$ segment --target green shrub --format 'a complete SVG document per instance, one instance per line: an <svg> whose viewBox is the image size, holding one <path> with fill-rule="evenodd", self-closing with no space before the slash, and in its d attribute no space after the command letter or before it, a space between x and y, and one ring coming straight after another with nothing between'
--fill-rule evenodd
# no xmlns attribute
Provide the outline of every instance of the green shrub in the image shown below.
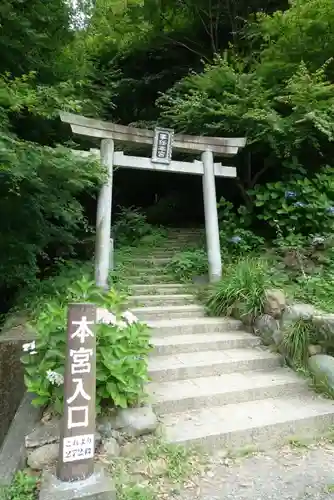
<svg viewBox="0 0 334 500"><path fill-rule="evenodd" d="M137 209L131 207L129 208L121 208L120 212L117 217L117 220L113 226L113 230L116 244L118 246L137 245L139 242L148 246L153 246L162 239L165 235L163 230L155 227L148 223L146 215L142 213Z"/></svg>
<svg viewBox="0 0 334 500"><path fill-rule="evenodd" d="M190 280L193 276L200 276L206 274L208 271L208 260L207 255L205 251L200 249L195 250L190 250L179 253L172 258L171 262L167 266L167 270L173 274L177 280L182 281L186 281Z"/></svg>
<svg viewBox="0 0 334 500"><path fill-rule="evenodd" d="M41 280L35 279L28 285L16 296L15 305L12 311L23 311L35 317L39 314L40 309L45 307L45 302L52 300L55 297L66 297L69 289L74 283L82 278L92 280L94 271L92 262L88 262L72 260L66 262L60 261L51 274L47 279Z"/></svg>
<svg viewBox="0 0 334 500"><path fill-rule="evenodd" d="M264 221L276 231L278 225L280 229L280 236L285 238L292 234L305 236L331 234L334 226L334 183L332 174L330 168L325 168L312 179L308 179L307 177L299 175L287 182L282 182L268 183L262 186L258 185L253 192L257 209L257 215L259 219Z"/></svg>
<svg viewBox="0 0 334 500"><path fill-rule="evenodd" d="M305 277L301 277L297 282L295 286L295 299L312 304L320 309L329 312L333 312L334 296L334 274L332 270L325 271Z"/></svg>
<svg viewBox="0 0 334 500"><path fill-rule="evenodd" d="M236 315L242 318L247 316L252 320L263 313L265 294L265 290L272 284L272 278L268 262L262 259L250 258L240 258L239 260L224 267L222 279L212 288L207 301L208 311L215 315Z"/></svg>
<svg viewBox="0 0 334 500"><path fill-rule="evenodd" d="M147 355L151 348L149 330L147 326L139 322L128 312L122 314L122 307L125 297L112 289L106 293L99 289L91 282L84 278L73 284L65 295L56 297L45 304L44 308L40 309L38 315L31 325L37 335L36 341L23 347L28 352L21 357L25 368L25 381L28 392L34 393L38 396L34 401L35 406L51 406L55 412L61 413L63 408L63 389L62 384L65 367L67 305L70 302L91 302L102 308L112 311L111 324L99 323L96 328L97 360L96 402L99 413L104 405L125 407L137 404L144 395L143 387L148 378L147 369Z"/></svg>
<svg viewBox="0 0 334 500"><path fill-rule="evenodd" d="M240 256L248 254L254 252L260 252L263 250L265 241L262 237L256 235L250 230L245 229L241 228L235 230L234 232L227 228L220 231L221 250L224 258L226 250L228 256Z"/></svg>
<svg viewBox="0 0 334 500"><path fill-rule="evenodd" d="M1 488L0 485L0 500L33 500L37 499L37 489L38 477L34 476L28 474L23 471L19 471L15 476L10 486Z"/></svg>
<svg viewBox="0 0 334 500"><path fill-rule="evenodd" d="M249 253L262 250L264 246L264 239L250 230L251 216L248 210L243 206L239 207L238 211L235 210L232 204L222 197L218 204L218 210L220 230L220 238L222 253L223 257L228 256L240 256Z"/></svg>

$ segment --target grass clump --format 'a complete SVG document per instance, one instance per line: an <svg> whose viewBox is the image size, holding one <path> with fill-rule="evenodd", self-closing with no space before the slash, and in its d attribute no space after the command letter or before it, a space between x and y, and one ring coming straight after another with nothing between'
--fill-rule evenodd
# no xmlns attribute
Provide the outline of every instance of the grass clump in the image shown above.
<svg viewBox="0 0 334 500"><path fill-rule="evenodd" d="M0 485L0 500L36 500L38 493L38 482L39 478L35 476L29 474L24 471L19 471L15 476L13 481L10 486L2 487Z"/></svg>
<svg viewBox="0 0 334 500"><path fill-rule="evenodd" d="M148 460L163 460L165 463L165 471L164 473L167 478L178 483L185 481L191 474L193 469L195 458L194 451L186 448L181 445L175 445L158 440L148 446L146 452L146 456Z"/></svg>
<svg viewBox="0 0 334 500"><path fill-rule="evenodd" d="M222 278L210 291L207 301L207 305L208 311L212 314L220 316L224 315L231 316L229 315L237 316L241 318L250 316L252 320L263 313L265 297L265 292L272 284L272 279L269 262L260 258L246 257L238 260L228 265L224 269Z"/></svg>
<svg viewBox="0 0 334 500"><path fill-rule="evenodd" d="M290 323L284 327L282 344L283 348L289 362L297 369L302 369L307 367L309 345L316 341L317 333L311 320L301 318Z"/></svg>
<svg viewBox="0 0 334 500"><path fill-rule="evenodd" d="M151 488L143 486L137 485L125 485L121 490L118 495L118 500L155 500L154 492Z"/></svg>
<svg viewBox="0 0 334 500"><path fill-rule="evenodd" d="M157 437L146 444L140 444L140 449L129 458L123 457L112 460L105 464L110 470L115 481L117 496L120 500L153 500L172 497L177 494L185 483L196 480L196 476L201 472L204 459L204 455L199 453L194 449L184 447L180 445L167 444L161 437Z"/></svg>

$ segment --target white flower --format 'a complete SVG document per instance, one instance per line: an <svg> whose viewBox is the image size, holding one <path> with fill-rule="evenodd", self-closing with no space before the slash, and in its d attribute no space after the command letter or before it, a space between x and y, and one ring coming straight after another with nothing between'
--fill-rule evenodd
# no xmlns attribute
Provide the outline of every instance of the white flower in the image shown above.
<svg viewBox="0 0 334 500"><path fill-rule="evenodd" d="M64 376L55 371L49 370L46 373L47 379L52 383L50 384L59 386L63 384L64 382Z"/></svg>
<svg viewBox="0 0 334 500"><path fill-rule="evenodd" d="M321 236L315 236L312 241L312 244L315 245L323 244L325 242L325 238Z"/></svg>
<svg viewBox="0 0 334 500"><path fill-rule="evenodd" d="M111 324L116 326L117 324L117 320L116 316L112 313L111 313L106 309L102 308L98 308L97 311L97 321L104 324Z"/></svg>
<svg viewBox="0 0 334 500"><path fill-rule="evenodd" d="M125 329L126 327L127 329L128 324L123 321L119 321L117 324L118 328L121 330Z"/></svg>
<svg viewBox="0 0 334 500"><path fill-rule="evenodd" d="M32 341L31 343L27 343L23 344L22 348L24 352L26 352L32 355L35 354L37 354L36 347L36 341Z"/></svg>
<svg viewBox="0 0 334 500"><path fill-rule="evenodd" d="M138 318L132 313L129 311L127 311L123 313L122 316L130 325L138 322Z"/></svg>

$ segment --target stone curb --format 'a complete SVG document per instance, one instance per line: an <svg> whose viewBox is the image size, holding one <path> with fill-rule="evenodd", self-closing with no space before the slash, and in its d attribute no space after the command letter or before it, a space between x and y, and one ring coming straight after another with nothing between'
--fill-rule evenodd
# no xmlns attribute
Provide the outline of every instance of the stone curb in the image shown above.
<svg viewBox="0 0 334 500"><path fill-rule="evenodd" d="M25 436L33 430L41 417L41 410L37 408L33 407L31 403L35 396L31 394L26 393L23 397L9 429L0 452L0 479L1 485L10 485L14 475L23 465L25 457Z"/></svg>

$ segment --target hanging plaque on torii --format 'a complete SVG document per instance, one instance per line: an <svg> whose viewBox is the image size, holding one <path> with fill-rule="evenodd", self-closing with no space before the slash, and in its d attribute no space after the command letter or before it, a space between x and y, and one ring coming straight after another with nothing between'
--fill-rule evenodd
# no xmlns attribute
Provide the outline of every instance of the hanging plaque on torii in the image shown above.
<svg viewBox="0 0 334 500"><path fill-rule="evenodd" d="M61 111L60 116L62 121L71 125L72 132L78 135L101 139L101 149L88 152L74 152L81 155L98 154L102 163L108 169L108 177L99 194L97 211L96 232L95 272L96 284L100 287L107 288L110 268L111 238L112 185L113 175L113 166L150 170L201 175L203 180L203 192L206 234L210 282L218 281L221 277L222 269L215 183L215 176L236 178L236 168L231 166L224 166L220 163L214 163L213 154L228 157L235 156L246 143L246 138L223 138L177 134L169 129L156 128L155 131L130 127L93 119ZM114 145L115 141L133 144L150 145L152 149L152 158L123 155L123 152L114 152ZM190 153L201 153L201 160L195 160L191 162L175 161L171 159L172 149Z"/></svg>
<svg viewBox="0 0 334 500"><path fill-rule="evenodd" d="M172 129L160 128L156 127L154 131L153 147L152 152L152 162L166 164L170 164L172 156L172 148L174 132Z"/></svg>

